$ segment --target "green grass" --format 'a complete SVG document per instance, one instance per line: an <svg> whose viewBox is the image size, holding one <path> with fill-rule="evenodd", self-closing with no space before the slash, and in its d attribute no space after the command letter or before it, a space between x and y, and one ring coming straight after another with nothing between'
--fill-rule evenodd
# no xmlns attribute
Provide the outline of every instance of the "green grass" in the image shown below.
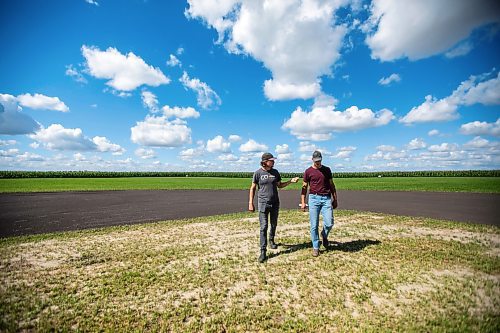
<svg viewBox="0 0 500 333"><path fill-rule="evenodd" d="M307 214L297 211L281 211L277 234L278 250L270 250L270 259L264 264L257 263L259 223L256 214L247 213L84 231L0 239L0 331L119 331L228 332L375 332L498 332L500 328L500 229L496 227L336 210L336 222L330 238L337 242L317 258L311 256Z"/></svg>
<svg viewBox="0 0 500 333"><path fill-rule="evenodd" d="M16 179L0 179L0 193L17 192L43 192L66 191L132 190L162 190L185 189L249 189L251 179L244 178L196 177L182 177L178 178L172 177L132 177L130 178L38 178ZM500 177L384 177L380 178L344 178L334 179L338 189L351 190L403 191L469 192L500 193ZM284 189L288 190L300 190L301 180L296 184L292 184Z"/></svg>

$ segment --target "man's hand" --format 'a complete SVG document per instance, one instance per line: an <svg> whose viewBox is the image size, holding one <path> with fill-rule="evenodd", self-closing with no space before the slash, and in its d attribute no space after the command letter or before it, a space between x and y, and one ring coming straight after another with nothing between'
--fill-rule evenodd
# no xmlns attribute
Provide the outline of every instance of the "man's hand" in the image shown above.
<svg viewBox="0 0 500 333"><path fill-rule="evenodd" d="M255 210L254 204L253 203L249 203L248 208L248 209L250 212L254 212Z"/></svg>
<svg viewBox="0 0 500 333"><path fill-rule="evenodd" d="M332 208L335 209L338 207L338 201L337 199L333 199L332 202Z"/></svg>
<svg viewBox="0 0 500 333"><path fill-rule="evenodd" d="M295 177L291 179L290 182L293 183L297 183L299 179L299 177Z"/></svg>
<svg viewBox="0 0 500 333"><path fill-rule="evenodd" d="M301 203L301 207L302 211L306 211L306 204L305 203Z"/></svg>

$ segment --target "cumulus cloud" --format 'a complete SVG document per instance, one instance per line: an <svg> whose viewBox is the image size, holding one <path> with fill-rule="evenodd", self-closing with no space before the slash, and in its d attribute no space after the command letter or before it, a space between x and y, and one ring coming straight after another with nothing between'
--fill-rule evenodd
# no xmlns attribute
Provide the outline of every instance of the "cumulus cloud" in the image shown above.
<svg viewBox="0 0 500 333"><path fill-rule="evenodd" d="M18 135L34 133L40 128L40 124L29 116L21 112L22 108L18 105L17 98L11 95L5 94L0 94L0 134L11 135Z"/></svg>
<svg viewBox="0 0 500 333"><path fill-rule="evenodd" d="M237 142L242 140L242 138L238 135L230 135L228 139L231 142Z"/></svg>
<svg viewBox="0 0 500 333"><path fill-rule="evenodd" d="M97 150L101 152L110 152L114 155L121 155L126 151L120 145L112 143L106 137L96 136L91 141L97 146Z"/></svg>
<svg viewBox="0 0 500 333"><path fill-rule="evenodd" d="M17 141L15 140L0 140L0 146L4 146L13 145L17 144Z"/></svg>
<svg viewBox="0 0 500 333"><path fill-rule="evenodd" d="M143 159L151 159L156 157L156 155L153 149L151 149L139 148L135 150L135 155Z"/></svg>
<svg viewBox="0 0 500 333"><path fill-rule="evenodd" d="M400 82L401 80L401 76L400 78L399 74L394 73L387 77L387 78L385 77L381 78L378 82L378 84L382 85L387 86L394 82Z"/></svg>
<svg viewBox="0 0 500 333"><path fill-rule="evenodd" d="M150 110L151 112L155 113L159 111L158 104L158 100L156 96L152 92L145 90L144 89L141 93L141 98L144 106Z"/></svg>
<svg viewBox="0 0 500 333"><path fill-rule="evenodd" d="M370 7L371 14L364 28L368 33L366 41L371 50L372 58L384 61L390 61L404 57L414 60L420 59L445 52L469 36L474 29L486 24L499 21L500 9L496 0L461 1L449 0L422 0L418 1L406 0L402 1L380 0L374 0Z"/></svg>
<svg viewBox="0 0 500 333"><path fill-rule="evenodd" d="M500 105L500 71L495 78L485 80L491 73L487 73L477 76L472 76L467 80L461 83L457 89L455 89L451 95L439 100L431 95L425 96L425 102L418 106L411 109L410 112L399 120L401 123L408 124L426 122L447 121L459 118L459 115L457 111L460 106L466 106L479 103L485 105Z"/></svg>
<svg viewBox="0 0 500 333"><path fill-rule="evenodd" d="M185 88L188 88L196 92L197 96L197 104L204 109L215 109L222 104L221 100L215 91L214 91L205 83L196 78L191 79L185 71L184 71L182 76L179 80Z"/></svg>
<svg viewBox="0 0 500 333"><path fill-rule="evenodd" d="M181 65L182 65L180 61L175 55L171 54L170 53L169 59L166 63L167 65L171 67L175 67L177 66L181 67Z"/></svg>
<svg viewBox="0 0 500 333"><path fill-rule="evenodd" d="M462 125L460 129L460 133L466 135L488 135L498 137L500 137L500 117L496 122L492 123L476 121L468 123Z"/></svg>
<svg viewBox="0 0 500 333"><path fill-rule="evenodd" d="M332 156L333 158L342 159L349 161L353 154L357 149L357 148L352 146L348 146L346 147L342 147L336 150L338 151Z"/></svg>
<svg viewBox="0 0 500 333"><path fill-rule="evenodd" d="M231 151L231 143L225 140L222 136L218 135L211 140L207 140L206 148L208 152L213 152L230 153Z"/></svg>
<svg viewBox="0 0 500 333"><path fill-rule="evenodd" d="M432 129L434 130L430 130L428 133L429 136L435 136L440 135L440 131L436 129Z"/></svg>
<svg viewBox="0 0 500 333"><path fill-rule="evenodd" d="M156 116L147 116L144 121L137 122L136 126L131 128L131 138L132 142L145 146L160 147L178 147L191 142L191 129L186 124L186 122L179 119L169 121L166 116L154 117Z"/></svg>
<svg viewBox="0 0 500 333"><path fill-rule="evenodd" d="M105 83L109 86L120 91L131 91L142 85L147 85L156 87L162 84L168 84L171 80L164 75L160 69L149 65L140 57L131 52L125 55L120 53L116 48L109 47L105 52L96 47L83 45L81 49L86 61L87 71L93 76L100 79L110 79Z"/></svg>
<svg viewBox="0 0 500 333"><path fill-rule="evenodd" d="M81 129L80 128L68 129L59 124L53 124L46 128L42 128L34 134L29 135L30 138L43 144L45 148L52 150L89 151L97 150L97 145L91 140L85 137Z"/></svg>
<svg viewBox="0 0 500 333"><path fill-rule="evenodd" d="M290 148L289 148L288 144L285 144L281 145L276 145L275 149L276 153L281 154L287 154L291 152Z"/></svg>
<svg viewBox="0 0 500 333"><path fill-rule="evenodd" d="M416 138L412 140L407 144L407 149L412 150L416 150L423 149L427 147L426 143L420 138Z"/></svg>
<svg viewBox="0 0 500 333"><path fill-rule="evenodd" d="M66 75L71 77L77 82L86 84L88 82L82 74L82 73L75 68L71 64L66 66L66 70L65 73Z"/></svg>
<svg viewBox="0 0 500 333"><path fill-rule="evenodd" d="M373 127L383 126L389 123L394 117L393 113L385 108L375 113L369 109L360 109L354 105L344 111L335 111L333 105L329 107L315 108L310 112L304 111L299 107L292 113L290 119L286 120L282 127L283 129L288 130L294 135L301 139L317 141L329 139L332 132L336 132L353 131Z"/></svg>
<svg viewBox="0 0 500 333"><path fill-rule="evenodd" d="M217 158L222 161L229 162L235 162L239 160L239 159L236 155L232 154L222 154L224 155L219 155Z"/></svg>
<svg viewBox="0 0 500 333"><path fill-rule="evenodd" d="M349 1L318 1L314 0L304 1L296 0L278 1L231 0L219 1L189 0L189 7L185 13L187 17L202 19L207 25L216 29L219 35L218 43L223 43L229 52L246 54L263 63L272 73L272 78L264 82L264 93L269 100L281 100L297 98L313 98L321 92L320 77L331 74L331 67L339 58L343 40L348 28L342 24L335 25L335 13L340 7L348 5Z"/></svg>
<svg viewBox="0 0 500 333"><path fill-rule="evenodd" d="M174 117L183 119L188 118L198 118L201 114L194 109L195 108L189 107L184 108L182 107L176 107L178 106L172 107L171 107L167 105L161 108L163 113L167 118Z"/></svg>
<svg viewBox="0 0 500 333"><path fill-rule="evenodd" d="M252 139L249 139L248 141L240 146L239 149L242 152L248 153L252 153L263 152L268 150L268 146L264 144L259 143Z"/></svg>
<svg viewBox="0 0 500 333"><path fill-rule="evenodd" d="M68 112L69 108L57 97L51 97L36 93L33 95L29 94L25 94L17 96L17 100L21 106L28 107L32 109L38 109L53 110L63 112Z"/></svg>

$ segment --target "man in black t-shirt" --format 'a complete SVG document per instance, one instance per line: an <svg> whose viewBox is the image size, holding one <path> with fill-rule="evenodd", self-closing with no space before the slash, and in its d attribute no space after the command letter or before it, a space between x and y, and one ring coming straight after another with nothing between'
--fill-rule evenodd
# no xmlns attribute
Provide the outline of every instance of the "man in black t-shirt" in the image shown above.
<svg viewBox="0 0 500 333"><path fill-rule="evenodd" d="M276 231L279 209L279 203L278 188L282 188L287 186L291 183L296 183L298 180L298 176L286 182L282 182L280 174L277 170L273 168L276 158L270 153L263 153L261 161L261 167L254 173L249 195L249 211L255 212L254 199L256 188L258 187L258 207L260 226L260 245L261 253L259 258L259 262L264 262L267 258L266 254L267 242L268 216L270 215L270 224L269 241L271 249L277 249L277 245L274 240Z"/></svg>

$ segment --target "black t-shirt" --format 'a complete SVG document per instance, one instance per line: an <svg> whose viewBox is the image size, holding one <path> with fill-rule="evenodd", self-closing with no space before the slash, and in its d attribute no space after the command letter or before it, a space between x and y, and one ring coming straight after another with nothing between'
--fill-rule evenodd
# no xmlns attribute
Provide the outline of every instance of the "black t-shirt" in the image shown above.
<svg viewBox="0 0 500 333"><path fill-rule="evenodd" d="M253 179L253 183L257 184L258 188L258 203L278 203L279 201L277 184L281 181L281 177L279 172L275 168L268 171L261 168L254 172Z"/></svg>

